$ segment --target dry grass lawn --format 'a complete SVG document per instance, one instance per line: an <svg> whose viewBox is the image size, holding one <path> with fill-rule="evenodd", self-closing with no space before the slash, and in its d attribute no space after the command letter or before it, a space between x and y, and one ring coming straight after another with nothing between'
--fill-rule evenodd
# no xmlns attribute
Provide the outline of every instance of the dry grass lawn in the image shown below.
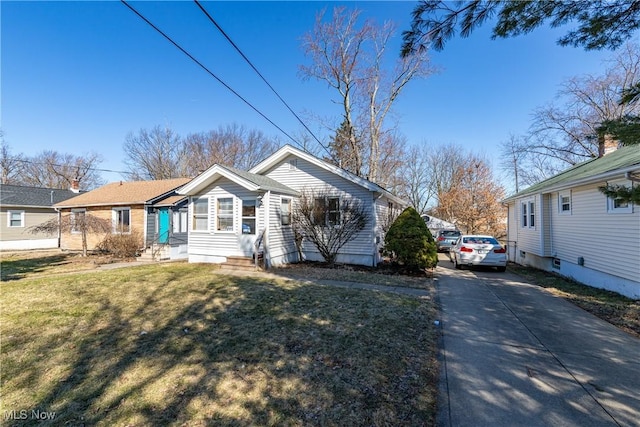
<svg viewBox="0 0 640 427"><path fill-rule="evenodd" d="M1 305L2 409L3 425L33 425L32 410L56 413L54 419L37 425L157 426L162 425L280 425L291 426L324 425L433 425L437 384L434 308L430 299L306 284L294 280L222 275L210 265L171 263L92 272L96 265L77 263L60 253L32 259L3 256ZM84 274L68 273L84 269Z"/></svg>

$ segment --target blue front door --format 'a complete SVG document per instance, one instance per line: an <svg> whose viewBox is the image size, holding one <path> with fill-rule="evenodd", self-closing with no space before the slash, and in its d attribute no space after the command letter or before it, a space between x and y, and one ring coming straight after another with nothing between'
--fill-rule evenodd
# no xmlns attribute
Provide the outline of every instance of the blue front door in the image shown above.
<svg viewBox="0 0 640 427"><path fill-rule="evenodd" d="M166 244L169 240L170 224L170 214L168 208L160 208L158 214L158 243L162 244Z"/></svg>

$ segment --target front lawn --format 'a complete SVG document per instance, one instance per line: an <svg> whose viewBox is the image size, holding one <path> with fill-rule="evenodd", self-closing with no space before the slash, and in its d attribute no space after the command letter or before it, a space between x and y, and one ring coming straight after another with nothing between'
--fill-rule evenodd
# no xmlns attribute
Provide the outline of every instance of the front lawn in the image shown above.
<svg viewBox="0 0 640 427"><path fill-rule="evenodd" d="M19 278L17 270L12 272L12 280L1 283L2 425L34 425L34 414L55 413L53 419L37 425L95 425L146 426L171 425L434 425L438 374L435 355L434 307L431 300L384 293L302 284L293 280L267 279L221 275L210 266L180 263L130 267L111 271Z"/></svg>

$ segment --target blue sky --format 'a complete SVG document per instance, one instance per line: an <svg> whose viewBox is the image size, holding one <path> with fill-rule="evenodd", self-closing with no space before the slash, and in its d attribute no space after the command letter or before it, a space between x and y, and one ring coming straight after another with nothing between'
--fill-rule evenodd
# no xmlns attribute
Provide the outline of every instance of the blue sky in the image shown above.
<svg viewBox="0 0 640 427"><path fill-rule="evenodd" d="M13 152L30 156L48 150L77 154L96 151L105 158L100 168L124 171L122 146L128 133L160 125L169 127L183 136L236 122L287 142L291 141L180 52L120 2L35 2L1 1L1 98L0 125ZM539 29L524 37L491 41L489 24L465 38L452 39L442 52L431 52L432 63L441 69L438 74L411 82L397 102L393 113L409 144L456 144L494 159L499 156L498 144L513 135L526 133L534 109L553 101L563 80L585 74L600 75L611 52L586 52L580 48L558 47L555 41L564 30ZM394 55L400 51L401 31L408 28L415 1L337 2L202 2L207 10L307 125L325 142L329 134L310 118L310 114L338 119L341 110L332 102L336 95L322 82L302 80L298 67L306 62L300 38L312 29L317 11L340 5L361 9L363 18L395 21L397 34L391 45ZM290 135L297 135L304 131L298 120L281 104L192 1L168 2L147 1L130 3ZM119 173L102 173L107 182L122 179Z"/></svg>

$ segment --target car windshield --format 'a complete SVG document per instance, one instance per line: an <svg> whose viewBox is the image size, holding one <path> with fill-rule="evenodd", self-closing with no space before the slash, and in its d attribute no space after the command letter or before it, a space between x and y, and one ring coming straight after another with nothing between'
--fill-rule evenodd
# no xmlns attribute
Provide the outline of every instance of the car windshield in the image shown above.
<svg viewBox="0 0 640 427"><path fill-rule="evenodd" d="M469 236L471 237L467 237L463 238L463 243L476 244L486 244L499 245L499 243L495 238L489 237L473 236Z"/></svg>
<svg viewBox="0 0 640 427"><path fill-rule="evenodd" d="M460 236L460 232L458 231L450 230L448 231L442 231L441 234L442 236L447 237L458 237Z"/></svg>

